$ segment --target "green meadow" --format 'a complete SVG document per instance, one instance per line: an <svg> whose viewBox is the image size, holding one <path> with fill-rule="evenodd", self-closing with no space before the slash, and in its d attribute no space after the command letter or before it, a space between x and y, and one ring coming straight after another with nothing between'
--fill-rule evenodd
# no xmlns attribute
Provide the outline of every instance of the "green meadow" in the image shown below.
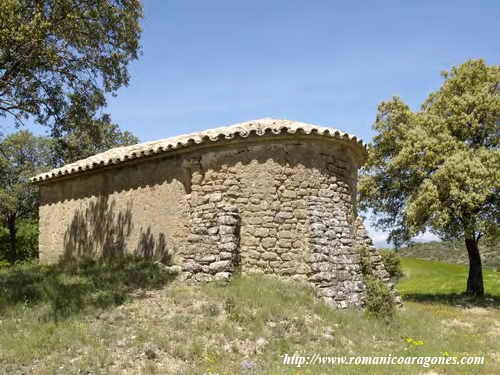
<svg viewBox="0 0 500 375"><path fill-rule="evenodd" d="M230 284L217 283L190 285L174 280L155 265L131 259L112 264L90 263L66 269L28 264L0 271L0 374L225 374L312 374L499 374L500 367L500 272L485 271L486 298L479 300L470 299L461 294L465 287L467 267L411 258L402 258L404 276L396 285L405 303L392 321L378 320L359 310L336 311L315 299L312 290L304 285L261 276L236 277ZM336 365L327 363L327 357L374 356L389 357L443 357L484 356L484 364L480 365ZM284 363L285 355L296 358L316 355L321 358L315 365Z"/></svg>

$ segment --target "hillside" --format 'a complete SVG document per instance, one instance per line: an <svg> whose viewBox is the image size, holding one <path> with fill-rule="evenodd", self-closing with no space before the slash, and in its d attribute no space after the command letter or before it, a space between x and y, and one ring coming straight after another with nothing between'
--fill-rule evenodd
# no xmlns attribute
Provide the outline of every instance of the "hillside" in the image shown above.
<svg viewBox="0 0 500 375"><path fill-rule="evenodd" d="M406 305L390 325L355 310L335 311L314 299L310 289L303 285L260 276L238 278L227 284L187 285L164 276L154 265L125 263L112 266L93 265L61 272L56 268L27 265L0 272L0 374L47 374L172 374L193 375L266 374L270 375L301 374L445 374L500 374L500 354L497 349L500 338L500 274L485 271L486 290L492 296L478 303L453 294L463 290L466 267L406 258L401 262L406 275L398 285ZM486 355L486 364L481 366L423 365L343 365L321 364L301 366L283 363L285 356L295 354L305 356L317 355L323 358L334 356L445 356Z"/></svg>
<svg viewBox="0 0 500 375"><path fill-rule="evenodd" d="M441 262L455 264L459 264L468 265L468 260L467 251L462 241L431 241L433 242L420 243L416 243L410 246L401 248L397 250L398 255L404 257L410 257ZM482 258L483 265L485 268L496 269L500 269L500 243L489 247L483 243L480 242L479 246Z"/></svg>

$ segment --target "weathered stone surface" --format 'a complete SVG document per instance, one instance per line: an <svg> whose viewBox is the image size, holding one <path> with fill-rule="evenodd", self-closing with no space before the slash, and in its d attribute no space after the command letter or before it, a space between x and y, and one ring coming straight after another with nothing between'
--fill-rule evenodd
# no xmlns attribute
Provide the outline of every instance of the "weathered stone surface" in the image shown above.
<svg viewBox="0 0 500 375"><path fill-rule="evenodd" d="M228 243L223 243L219 245L219 249L225 251L233 252L237 250L238 247L236 243L232 242L226 242Z"/></svg>
<svg viewBox="0 0 500 375"><path fill-rule="evenodd" d="M235 233L236 230L234 226L226 225L221 225L219 228L219 232L222 234L230 234Z"/></svg>
<svg viewBox="0 0 500 375"><path fill-rule="evenodd" d="M210 202L218 202L222 200L222 194L220 193L214 193L210 195L209 194L208 198Z"/></svg>
<svg viewBox="0 0 500 375"><path fill-rule="evenodd" d="M278 259L278 256L273 252L266 252L262 254L262 259L267 260L274 260Z"/></svg>
<svg viewBox="0 0 500 375"><path fill-rule="evenodd" d="M267 249L271 248L275 246L277 241L276 238L264 238L261 243L263 248Z"/></svg>
<svg viewBox="0 0 500 375"><path fill-rule="evenodd" d="M198 281L229 280L234 271L272 273L313 283L328 303L340 307L364 304L364 288L356 245L368 246L376 277L389 283L389 277L360 220L354 218L357 171L364 161L365 151L356 140L330 129L280 120L267 119L227 128L215 129L199 135L182 136L175 142L167 140L113 150L63 168L66 178L49 175L41 176L40 233L40 257L42 262L55 262L58 257L85 253L96 254L115 252L129 252L170 259L182 279ZM100 168L100 161L107 162L106 155L118 156L120 168ZM93 167L84 173L78 171L89 163ZM142 151L146 151L155 158L143 158ZM137 160L125 162L126 157Z"/></svg>
<svg viewBox="0 0 500 375"><path fill-rule="evenodd" d="M231 277L231 273L229 272L219 272L215 274L214 277L215 280L221 280L226 281L230 279Z"/></svg>
<svg viewBox="0 0 500 375"><path fill-rule="evenodd" d="M280 231L282 232L278 232L278 237L282 239L290 239L294 236L293 235L291 231Z"/></svg>
<svg viewBox="0 0 500 375"><path fill-rule="evenodd" d="M269 229L260 227L255 229L254 234L257 237L267 237L269 234Z"/></svg>
<svg viewBox="0 0 500 375"><path fill-rule="evenodd" d="M202 264L208 264L214 262L216 260L216 256L214 255L210 255L202 257L199 261Z"/></svg>
<svg viewBox="0 0 500 375"><path fill-rule="evenodd" d="M291 248L292 246L292 241L287 239L280 239L278 242L278 246L282 248Z"/></svg>
<svg viewBox="0 0 500 375"><path fill-rule="evenodd" d="M291 190L287 190L283 192L283 197L291 199L293 199L297 198L297 193L295 191Z"/></svg>
<svg viewBox="0 0 500 375"><path fill-rule="evenodd" d="M219 272L225 271L229 269L231 265L231 262L226 260L227 261L220 261L211 263L209 267L210 271Z"/></svg>
<svg viewBox="0 0 500 375"><path fill-rule="evenodd" d="M292 212L282 211L276 215L276 219L280 221L285 221L285 220L293 218L294 216Z"/></svg>
<svg viewBox="0 0 500 375"><path fill-rule="evenodd" d="M222 216L218 218L218 223L227 226L235 225L237 222L237 218L236 218L233 216Z"/></svg>

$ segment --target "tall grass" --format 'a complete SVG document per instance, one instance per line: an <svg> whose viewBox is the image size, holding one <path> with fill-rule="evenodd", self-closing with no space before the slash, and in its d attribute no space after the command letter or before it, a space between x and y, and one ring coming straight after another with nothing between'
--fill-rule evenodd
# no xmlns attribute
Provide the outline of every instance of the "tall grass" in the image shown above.
<svg viewBox="0 0 500 375"><path fill-rule="evenodd" d="M500 358L497 354L500 335L500 309L493 303L481 308L452 303L444 299L416 301L408 298L413 294L426 294L429 287L436 294L454 293L454 289L443 282L447 276L464 272L438 263L423 264L402 259L404 277L399 286L405 300L405 308L396 312L394 320L388 323L372 318L359 309L335 310L316 299L309 286L276 278L256 275L237 277L229 283L210 283L190 286L184 282L168 282L156 265L138 260L104 264L92 262L62 268L26 265L0 273L1 287L26 284L24 290L8 291L7 306L0 315L0 374L19 375L25 373L41 375L90 373L95 374L256 374L274 375L323 374L471 374L500 374ZM437 365L426 368L418 365L370 366L343 366L319 365L298 367L283 363L284 354L312 355L316 353L321 356L440 356L485 355L487 364L480 366L455 366ZM147 299L129 297L136 289L159 288L148 293ZM500 292L496 279L487 282L487 291L495 298ZM64 302L73 307L54 320L53 303L63 309ZM113 293L117 293L123 300L106 297ZM73 285L79 285L75 292L70 292Z"/></svg>
<svg viewBox="0 0 500 375"><path fill-rule="evenodd" d="M125 256L98 260L86 259L78 262L50 265L41 265L34 262L24 263L11 268L0 269L0 314L18 305L33 306L39 304L47 304L50 308L48 318L57 321L86 309L103 309L121 304L126 300L129 293L136 289L147 288L160 288L170 281L172 277L161 270L158 264L147 259L133 256Z"/></svg>

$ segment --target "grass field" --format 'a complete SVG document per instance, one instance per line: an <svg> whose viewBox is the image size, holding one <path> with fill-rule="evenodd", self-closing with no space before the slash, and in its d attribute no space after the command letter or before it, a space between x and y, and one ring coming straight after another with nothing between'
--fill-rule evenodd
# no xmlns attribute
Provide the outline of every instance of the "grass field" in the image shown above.
<svg viewBox="0 0 500 375"><path fill-rule="evenodd" d="M468 267L460 265L443 263L413 258L401 258L402 266L405 275L398 284L398 291L408 299L437 299L449 297L461 293L465 290L468 271ZM485 270L483 274L485 285L485 292L497 298L500 298L500 272Z"/></svg>
<svg viewBox="0 0 500 375"><path fill-rule="evenodd" d="M397 286L406 302L394 321L388 324L369 317L360 310L335 311L314 299L309 287L271 278L255 277L236 278L229 284L211 284L192 286L165 278L154 265L126 263L116 266L89 266L59 273L54 269L33 265L0 271L1 310L0 315L0 374L223 374L402 374L500 374L500 273L486 272L486 290L490 295L482 301L470 300L458 294L465 286L466 267L408 258L402 261L405 276ZM322 364L297 366L283 363L284 354L307 356L315 354L322 356L485 356L485 364L470 366L444 365L419 365L367 366Z"/></svg>

